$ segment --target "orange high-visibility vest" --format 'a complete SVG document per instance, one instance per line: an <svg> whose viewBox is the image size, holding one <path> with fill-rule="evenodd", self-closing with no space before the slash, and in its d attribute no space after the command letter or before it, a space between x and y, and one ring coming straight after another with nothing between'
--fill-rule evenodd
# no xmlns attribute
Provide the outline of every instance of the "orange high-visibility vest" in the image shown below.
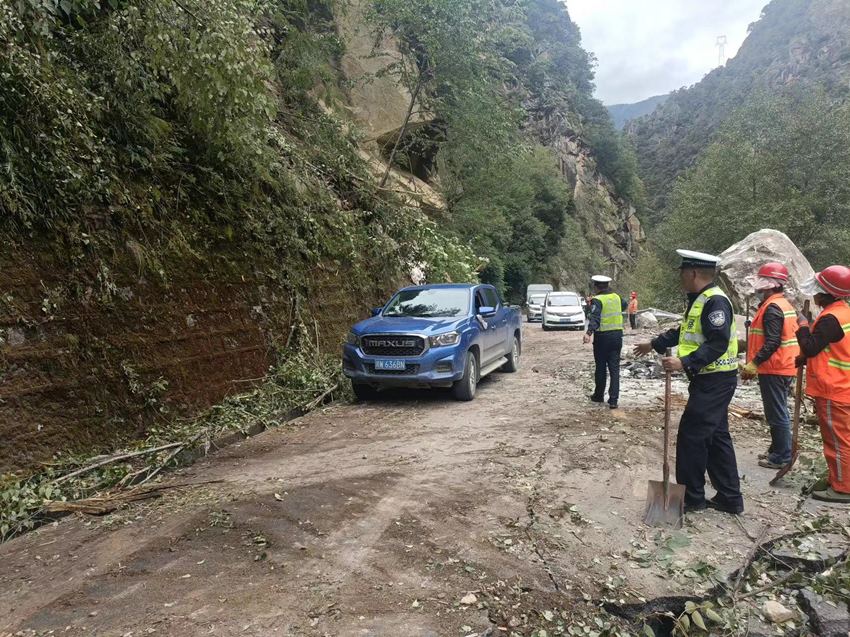
<svg viewBox="0 0 850 637"><path fill-rule="evenodd" d="M825 308L812 327L813 332L820 320L829 315L834 315L846 334L842 340L831 344L816 356L807 361L807 380L806 393L812 397L826 398L839 403L850 404L850 339L846 336L850 329L850 306L845 300L840 300Z"/></svg>
<svg viewBox="0 0 850 637"><path fill-rule="evenodd" d="M799 355L800 350L796 336L798 328L797 313L785 297L781 294L775 294L767 299L759 308L753 320L748 344L747 361L751 362L765 344L764 321L765 314L770 304L778 306L783 313L784 320L779 349L766 361L757 367L759 374L796 377L795 358Z"/></svg>

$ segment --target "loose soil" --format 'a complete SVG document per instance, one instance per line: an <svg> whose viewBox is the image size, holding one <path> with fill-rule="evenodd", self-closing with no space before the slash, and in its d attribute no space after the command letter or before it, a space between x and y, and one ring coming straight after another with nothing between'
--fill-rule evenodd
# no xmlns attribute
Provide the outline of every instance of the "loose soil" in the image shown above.
<svg viewBox="0 0 850 637"><path fill-rule="evenodd" d="M70 517L0 546L0 635L198 635L413 636L530 634L555 613L577 618L598 615L601 600L632 603L660 596L694 594L741 565L763 526L769 525L768 537L792 530L800 515L828 512L845 517L847 510L806 501L798 514L800 478L775 489L767 485L774 472L757 467L757 454L767 447L767 432L760 423L736 418L732 424L747 510L740 518L709 511L690 516L679 534L641 525L647 480L660 478L662 381L624 378L620 411L590 405L591 352L575 333L544 332L537 326L527 326L522 368L517 374L496 373L483 381L475 402L458 404L445 392L399 392L365 405L336 404L223 451L168 477L174 483L222 482L178 489L155 502L135 505L104 518ZM674 560L653 559L664 546L674 551ZM744 388L738 401L752 400L753 390ZM627 334L627 349L638 338Z"/></svg>

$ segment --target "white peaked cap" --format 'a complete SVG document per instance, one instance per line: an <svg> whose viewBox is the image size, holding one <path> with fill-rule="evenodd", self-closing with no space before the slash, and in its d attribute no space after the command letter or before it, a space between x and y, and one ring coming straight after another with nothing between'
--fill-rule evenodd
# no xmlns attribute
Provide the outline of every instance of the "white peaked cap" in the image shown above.
<svg viewBox="0 0 850 637"><path fill-rule="evenodd" d="M720 261L719 257L714 255L690 250L679 249L675 251L682 259L682 267L689 267L706 268L717 267Z"/></svg>
<svg viewBox="0 0 850 637"><path fill-rule="evenodd" d="M612 278L602 275L595 275L591 277L592 282L597 283L608 283L612 282Z"/></svg>

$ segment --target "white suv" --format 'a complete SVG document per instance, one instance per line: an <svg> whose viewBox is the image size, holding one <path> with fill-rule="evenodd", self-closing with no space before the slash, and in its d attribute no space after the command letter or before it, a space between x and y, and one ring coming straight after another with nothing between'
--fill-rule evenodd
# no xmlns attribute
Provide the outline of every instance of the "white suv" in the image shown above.
<svg viewBox="0 0 850 637"><path fill-rule="evenodd" d="M550 292L546 297L543 307L543 314L542 325L544 330L561 327L571 329L584 330L586 326L586 318L580 296L574 292Z"/></svg>

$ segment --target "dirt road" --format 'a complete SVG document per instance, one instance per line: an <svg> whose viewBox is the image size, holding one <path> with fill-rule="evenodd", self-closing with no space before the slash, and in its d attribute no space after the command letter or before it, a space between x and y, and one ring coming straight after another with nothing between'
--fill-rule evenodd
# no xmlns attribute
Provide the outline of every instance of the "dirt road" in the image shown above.
<svg viewBox="0 0 850 637"><path fill-rule="evenodd" d="M640 525L647 479L659 477L661 381L624 379L623 409L615 412L589 405L590 353L575 333L546 333L528 326L522 368L518 374L495 374L483 382L475 402L458 404L442 393L410 393L366 405L335 405L218 453L167 478L177 482L223 481L176 491L158 501L128 509L104 518L69 518L0 546L0 633L84 635L424 635L532 634L536 627L557 628L598 614L601 599L632 601L668 594L690 593L740 565L764 523L777 535L793 522L798 487L768 488L771 472L756 467L756 456L767 444L759 424L739 419L733 426L748 511L739 519L711 511L691 516L682 534L659 532Z"/></svg>

